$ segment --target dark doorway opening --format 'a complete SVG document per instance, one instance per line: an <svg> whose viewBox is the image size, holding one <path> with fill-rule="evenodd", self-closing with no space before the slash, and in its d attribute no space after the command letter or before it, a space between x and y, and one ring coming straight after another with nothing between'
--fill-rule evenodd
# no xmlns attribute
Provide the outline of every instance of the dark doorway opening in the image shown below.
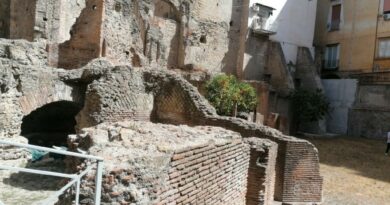
<svg viewBox="0 0 390 205"><path fill-rule="evenodd" d="M75 134L75 128L76 122L75 117L81 109L81 105L73 102L67 101L58 101L43 106L35 110L28 115L23 118L22 122L21 131L22 129L21 135L29 139L29 144L31 144L48 147L57 146L67 146L67 136L70 134Z"/></svg>

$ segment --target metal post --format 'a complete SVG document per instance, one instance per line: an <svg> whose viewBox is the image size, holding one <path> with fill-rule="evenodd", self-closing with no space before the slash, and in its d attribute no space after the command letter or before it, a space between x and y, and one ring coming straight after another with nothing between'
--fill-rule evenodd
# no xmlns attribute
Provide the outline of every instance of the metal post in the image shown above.
<svg viewBox="0 0 390 205"><path fill-rule="evenodd" d="M77 181L76 186L76 192L75 201L75 205L79 205L79 201L80 189L80 179L81 181L80 177Z"/></svg>
<svg viewBox="0 0 390 205"><path fill-rule="evenodd" d="M100 205L101 199L101 189L102 183L103 165L103 161L99 160L97 162L97 170L95 184L95 205Z"/></svg>

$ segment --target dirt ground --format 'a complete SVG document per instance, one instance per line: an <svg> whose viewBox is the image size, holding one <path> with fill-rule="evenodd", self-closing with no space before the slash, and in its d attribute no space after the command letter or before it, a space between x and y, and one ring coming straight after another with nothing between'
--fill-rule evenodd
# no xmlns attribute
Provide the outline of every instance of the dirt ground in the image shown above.
<svg viewBox="0 0 390 205"><path fill-rule="evenodd" d="M60 184L64 181L60 178L32 174L11 172L11 171L0 170L0 204L4 203L6 205L47 205L43 201L52 195L61 188ZM28 168L50 171L63 172L64 168L63 162L58 162L54 161L54 162L43 163L39 163L27 165ZM10 160L4 164L8 166L21 167L26 167L26 160Z"/></svg>
<svg viewBox="0 0 390 205"><path fill-rule="evenodd" d="M318 148L320 157L320 163L321 173L324 178L324 195L323 205L390 205L390 156L384 156L386 145L384 140L374 140L358 138L352 138L338 137L340 138L322 139L308 139Z"/></svg>

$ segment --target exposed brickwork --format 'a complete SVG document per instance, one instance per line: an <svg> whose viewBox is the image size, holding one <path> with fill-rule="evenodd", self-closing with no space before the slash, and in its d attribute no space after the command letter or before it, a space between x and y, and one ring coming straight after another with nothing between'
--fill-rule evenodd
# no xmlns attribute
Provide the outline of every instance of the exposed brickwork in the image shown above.
<svg viewBox="0 0 390 205"><path fill-rule="evenodd" d="M94 127L83 129L80 135L73 136L70 140L71 149L81 148L87 150L92 154L103 157L105 161L102 197L103 202L112 204L119 203L149 204L153 205L184 204L246 205L246 192L249 163L249 145L243 141L238 133L215 127L198 127L178 126L131 121L128 122L104 123ZM91 172L91 176L84 178L82 185L82 199L92 198L94 179ZM85 165L73 160L68 160L68 167L74 171Z"/></svg>
<svg viewBox="0 0 390 205"><path fill-rule="evenodd" d="M206 144L177 151L173 156L170 164L169 177L169 184L166 191L161 194L161 200L160 204L170 204L176 202L176 204L219 204L223 205L228 204L245 204L245 200L249 155L249 151L248 146L239 141L238 142L219 144Z"/></svg>
<svg viewBox="0 0 390 205"><path fill-rule="evenodd" d="M158 119L167 122L180 124L203 125L208 125L221 127L238 132L244 137L256 137L269 139L275 142L279 145L276 164L275 199L285 202L320 202L322 194L322 178L319 172L319 166L318 151L310 142L285 135L278 131L264 126L248 122L237 118L223 117L217 115L215 111L201 95L197 91L195 87L176 74L151 71L145 71L145 79L147 83L147 87L153 92L157 99L162 95L164 96L164 101L160 105L158 100L155 101L154 109L157 114ZM296 178L292 177L295 173L299 173L305 169L305 173ZM166 89L170 91L168 95L160 90ZM174 107L169 106L172 101L176 102ZM159 108L163 108L163 112L159 112ZM186 108L179 112L181 107ZM181 105L176 104L181 101ZM305 159L310 159L306 163Z"/></svg>
<svg viewBox="0 0 390 205"><path fill-rule="evenodd" d="M284 178L283 201L286 202L310 202L321 201L322 187L323 178L318 176L319 170L318 158L316 158L313 152L316 151L308 144L297 142L289 142L287 145L286 159L284 171Z"/></svg>
<svg viewBox="0 0 390 205"><path fill-rule="evenodd" d="M250 158L248 176L248 184L246 198L246 205L267 205L272 203L274 199L275 172L275 168L277 152L277 144L271 141L257 138L248 138L244 140L250 144Z"/></svg>

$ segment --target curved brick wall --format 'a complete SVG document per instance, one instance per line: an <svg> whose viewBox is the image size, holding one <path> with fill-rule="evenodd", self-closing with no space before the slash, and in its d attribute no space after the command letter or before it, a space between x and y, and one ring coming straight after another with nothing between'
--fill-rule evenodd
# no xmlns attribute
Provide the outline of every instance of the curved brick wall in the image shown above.
<svg viewBox="0 0 390 205"><path fill-rule="evenodd" d="M238 132L244 137L256 137L269 139L279 144L277 157L276 170L275 199L285 202L320 202L322 198L322 177L320 176L318 152L314 145L307 141L284 135L279 131L260 125L235 118L218 116L213 108L212 108L204 97L200 95L197 89L180 76L174 73L155 71L145 71L144 76L147 86L155 95L155 113L156 121L160 121L178 124L203 125L217 126Z"/></svg>

